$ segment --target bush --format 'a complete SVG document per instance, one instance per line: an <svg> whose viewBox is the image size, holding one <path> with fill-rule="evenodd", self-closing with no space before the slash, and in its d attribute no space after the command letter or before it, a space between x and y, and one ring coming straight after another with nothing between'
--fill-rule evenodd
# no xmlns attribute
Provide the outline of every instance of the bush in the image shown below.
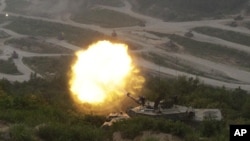
<svg viewBox="0 0 250 141"><path fill-rule="evenodd" d="M101 129L93 127L94 126L81 125L83 126L73 125L67 125L52 123L54 124L50 124L40 127L37 132L37 135L41 138L45 140L54 141L98 141L103 140L104 136L103 131L102 133Z"/></svg>
<svg viewBox="0 0 250 141"><path fill-rule="evenodd" d="M211 137L221 133L223 126L223 122L214 120L207 119L207 120L202 121L201 125L200 125L201 127L201 131L200 129L202 136L208 137Z"/></svg>
<svg viewBox="0 0 250 141"><path fill-rule="evenodd" d="M10 132L11 140L14 141L34 141L33 133L32 129L29 128L23 124L16 124L10 127Z"/></svg>
<svg viewBox="0 0 250 141"><path fill-rule="evenodd" d="M129 138L131 139L135 137L141 133L142 131L146 131L148 130L153 131L157 131L165 133L170 133L184 138L189 134L194 134L193 129L190 127L181 122L177 122L169 120L161 119L150 118L144 117L135 117L135 118L124 121L119 122L114 124L113 129L113 130L117 131L118 130L122 132L122 136L125 138Z"/></svg>

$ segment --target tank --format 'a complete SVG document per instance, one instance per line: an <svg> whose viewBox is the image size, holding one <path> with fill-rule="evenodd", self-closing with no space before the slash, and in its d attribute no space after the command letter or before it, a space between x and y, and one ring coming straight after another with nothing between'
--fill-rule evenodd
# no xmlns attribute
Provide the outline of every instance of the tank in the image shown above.
<svg viewBox="0 0 250 141"><path fill-rule="evenodd" d="M157 100L159 101L152 102L147 100L143 97L136 98L132 97L130 93L128 93L127 96L137 103L139 106L134 107L127 109L127 113L130 117L143 116L151 117L156 118L162 118L174 120L191 121L203 121L203 120L208 118L216 120L221 120L222 118L221 113L219 109L195 109L191 107L184 106L178 105L166 106L166 105L163 100L161 101Z"/></svg>

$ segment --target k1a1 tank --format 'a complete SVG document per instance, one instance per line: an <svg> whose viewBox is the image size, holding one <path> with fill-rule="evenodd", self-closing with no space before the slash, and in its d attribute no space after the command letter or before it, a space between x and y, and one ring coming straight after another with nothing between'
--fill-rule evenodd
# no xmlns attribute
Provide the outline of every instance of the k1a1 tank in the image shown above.
<svg viewBox="0 0 250 141"><path fill-rule="evenodd" d="M195 109L191 107L184 106L178 105L166 106L168 104L162 100L157 100L154 102L149 101L144 98L146 97L140 96L138 97L140 98L135 98L129 93L127 93L127 96L137 103L139 106L134 107L130 108L127 110L127 114L131 117L139 116L143 116L159 118L164 118L173 120L192 121L201 121L207 118L211 118L215 120L221 120L222 118L221 113L219 109Z"/></svg>

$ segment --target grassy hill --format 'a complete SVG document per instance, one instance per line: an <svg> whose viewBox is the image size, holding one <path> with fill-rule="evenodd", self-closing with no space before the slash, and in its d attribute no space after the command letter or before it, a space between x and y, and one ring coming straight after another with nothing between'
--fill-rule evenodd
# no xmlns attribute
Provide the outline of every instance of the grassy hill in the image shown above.
<svg viewBox="0 0 250 141"><path fill-rule="evenodd" d="M218 18L228 14L237 13L243 8L248 0L130 0L133 6L134 10L144 14L160 18L165 20L166 21L178 21L195 20L200 19L203 17L209 17Z"/></svg>

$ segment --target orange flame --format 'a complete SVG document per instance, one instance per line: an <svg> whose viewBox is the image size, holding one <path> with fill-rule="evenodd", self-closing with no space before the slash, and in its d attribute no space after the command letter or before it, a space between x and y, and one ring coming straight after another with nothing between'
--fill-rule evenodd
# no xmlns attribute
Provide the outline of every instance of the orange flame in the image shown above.
<svg viewBox="0 0 250 141"><path fill-rule="evenodd" d="M125 94L125 90L128 83L131 79L132 74L135 72L135 67L132 62L132 60L128 53L128 47L124 44L112 43L108 41L100 41L96 43L91 45L90 45L88 49L83 51L84 50L76 52L77 59L75 63L72 67L72 74L70 82L70 91L72 92L72 96L80 103L86 103L94 105L98 105L103 104L114 101ZM140 76L140 78L139 86L145 81Z"/></svg>

